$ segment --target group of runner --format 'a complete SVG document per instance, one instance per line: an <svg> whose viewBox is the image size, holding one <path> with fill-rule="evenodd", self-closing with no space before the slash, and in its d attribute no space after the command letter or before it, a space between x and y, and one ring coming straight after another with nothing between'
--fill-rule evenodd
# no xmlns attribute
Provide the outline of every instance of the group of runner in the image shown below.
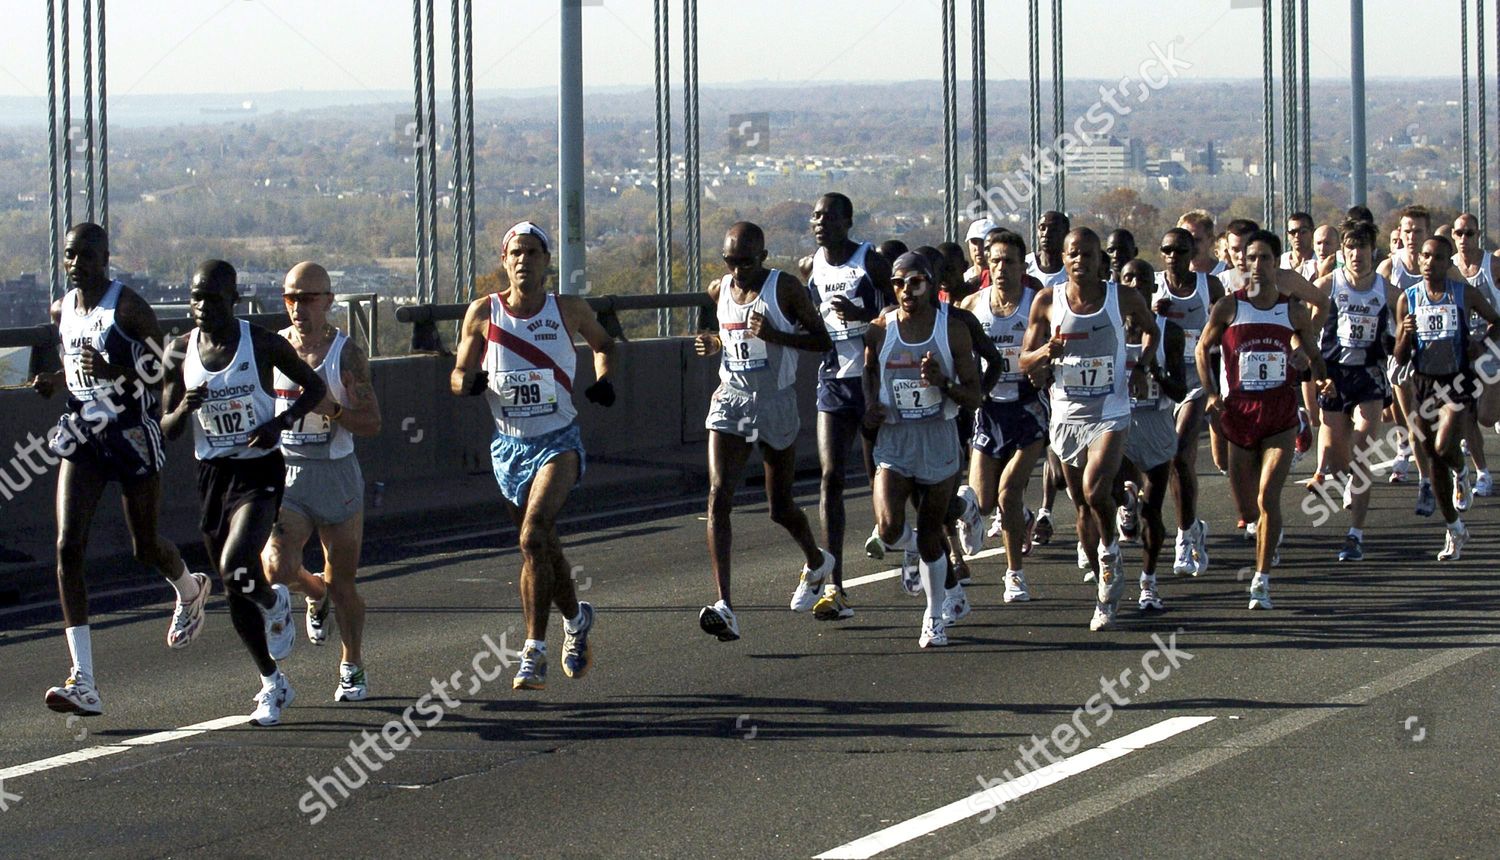
<svg viewBox="0 0 1500 860"><path fill-rule="evenodd" d="M900 552L903 590L924 599L918 646L947 645L947 629L969 614L967 560L999 537L1006 557L1003 602L1030 600L1023 560L1050 538L1058 488L1075 504L1078 565L1097 589L1090 630L1115 628L1127 580L1121 539L1141 541L1138 609L1162 610L1159 558L1166 544L1165 497L1175 499L1174 575L1208 572L1207 523L1198 515L1197 452L1205 428L1246 535L1257 540L1249 608L1271 609L1270 578L1283 534L1281 492L1294 461L1319 436L1311 491L1339 487L1351 523L1338 560L1362 559L1374 445L1383 419L1407 430L1389 477L1403 481L1413 458L1419 471L1417 515L1441 512L1448 529L1439 561L1459 559L1468 532L1459 515L1491 486L1480 429L1500 419L1500 399L1487 384L1500 325L1499 258L1480 249L1474 216L1460 215L1447 237L1428 234L1430 215L1418 206L1401 210L1398 247L1377 266L1377 227L1359 206L1336 228L1296 212L1286 222L1288 241L1241 218L1216 237L1209 213L1190 211L1160 238L1158 271L1124 229L1101 238L1057 211L1042 215L1032 253L1022 235L981 219L959 244L909 249L897 239L875 245L850 239L855 208L844 194L828 193L809 217L817 248L793 274L767 267L766 235L750 221L730 226L721 251L726 274L710 287L694 350L718 358L720 382L708 403L708 550L718 598L699 612L701 629L725 642L742 635L731 597L731 504L751 454L759 449L771 519L788 531L805 559L789 607L829 622L854 616L844 585L848 460L857 450L873 489L875 528L863 546L872 559ZM282 290L292 325L277 334L236 318L236 271L223 260L202 263L191 281L193 331L167 342L148 303L108 275L108 239L102 227L84 223L68 231L63 256L71 289L51 308L62 339L62 370L32 380L43 396L66 389L67 409L48 441L58 458L58 581L72 666L67 682L46 692L49 708L88 716L103 712L94 672L83 572L88 533L106 483L119 482L136 557L166 578L177 596L166 644L182 649L202 633L209 585L157 531L165 441L192 429L207 553L224 586L231 620L261 679L251 723L274 726L295 694L280 666L295 640L291 589L304 596L308 639L322 645L335 617L342 646L336 702L368 695L361 646L365 608L354 586L362 538L364 486L352 440L381 430L367 355L327 321L334 296L327 271L310 262L292 268ZM574 399L578 338L594 356L587 400L612 407L615 343L583 299L549 292L550 238L538 224L519 222L501 240L504 287L468 306L449 385L454 396L483 396L495 421L490 454L504 504L519 533L521 599L527 630L514 689L546 688L548 616L554 606L564 619L563 674L580 679L590 670L594 607L578 598L555 522L586 466ZM820 534L793 498L796 440L802 427L795 389L799 353L816 356ZM326 560L321 574L303 568L303 547L316 531ZM1030 477L1043 462L1039 509L1027 506Z"/></svg>

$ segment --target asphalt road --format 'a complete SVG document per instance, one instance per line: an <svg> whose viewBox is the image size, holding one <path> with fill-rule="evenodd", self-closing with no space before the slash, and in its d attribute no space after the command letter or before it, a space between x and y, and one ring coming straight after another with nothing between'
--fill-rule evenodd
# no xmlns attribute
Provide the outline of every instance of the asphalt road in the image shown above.
<svg viewBox="0 0 1500 860"><path fill-rule="evenodd" d="M371 537L362 588L370 607L366 651L372 699L335 706L337 649L299 644L284 666L298 692L281 728L243 726L258 680L215 596L203 637L182 653L165 648L166 588L96 601L94 654L106 715L72 720L42 707L42 692L65 677L68 658L54 607L0 612L0 856L203 856L687 857L1308 856L1494 857L1500 841L1500 677L1495 585L1500 499L1482 499L1467 517L1473 536L1460 563L1437 564L1441 524L1412 516L1413 485L1378 486L1362 564L1335 563L1342 518L1315 529L1292 513L1270 613L1245 609L1250 545L1232 532L1223 477L1203 477L1213 568L1204 578L1162 580L1167 612L1147 618L1127 608L1120 631L1089 633L1092 591L1073 566L1070 506L1063 501L1057 540L1027 561L1032 603L1002 604L1002 558L992 552L975 563L974 613L951 632L950 648L918 650L921 607L885 575L852 587L853 620L828 624L786 610L799 562L794 547L753 498L736 509L736 595L744 639L721 644L698 631L696 610L713 597L698 501L567 522L564 541L587 597L599 607L594 672L577 682L560 674L560 620L552 626L553 667L545 693L511 693L508 671L486 682L473 669L479 654L521 646L514 539L508 530ZM867 493L851 497L850 578L891 570L857 552L872 520ZM362 746L365 766L349 747L389 723L393 740ZM458 680L434 724L433 681ZM1284 497L1293 511L1304 493L1292 486ZM1139 547L1126 548L1133 580ZM353 789L333 788L336 767ZM208 730L153 735L206 723Z"/></svg>

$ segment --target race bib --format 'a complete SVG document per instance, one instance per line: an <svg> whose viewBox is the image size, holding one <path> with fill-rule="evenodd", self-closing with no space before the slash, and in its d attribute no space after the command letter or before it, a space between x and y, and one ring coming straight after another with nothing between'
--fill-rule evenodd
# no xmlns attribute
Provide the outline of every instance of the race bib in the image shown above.
<svg viewBox="0 0 1500 860"><path fill-rule="evenodd" d="M743 325L735 328L721 328L721 337L723 344L723 359L726 369L734 373L752 372L766 369L769 365L767 343L751 334L748 327Z"/></svg>
<svg viewBox="0 0 1500 860"><path fill-rule="evenodd" d="M1374 342L1379 315L1348 313L1343 311L1340 315L1336 331L1337 340L1340 346L1347 348L1366 348Z"/></svg>
<svg viewBox="0 0 1500 860"><path fill-rule="evenodd" d="M1185 364L1189 369L1196 366L1196 350L1201 332L1195 331L1184 330L1184 351L1183 353Z"/></svg>
<svg viewBox="0 0 1500 860"><path fill-rule="evenodd" d="M940 389L919 378L898 378L891 381L893 399L899 416L904 420L918 420L935 416L940 413L943 403L943 396Z"/></svg>
<svg viewBox="0 0 1500 860"><path fill-rule="evenodd" d="M328 416L310 412L281 433L281 440L284 445L320 445L329 443L332 435L332 421ZM295 400L283 398L276 398L276 415L284 414Z"/></svg>
<svg viewBox="0 0 1500 860"><path fill-rule="evenodd" d="M1458 331L1458 314L1456 305L1424 305L1417 308L1416 313L1419 338L1424 341L1438 340L1455 336Z"/></svg>
<svg viewBox="0 0 1500 860"><path fill-rule="evenodd" d="M210 446L216 448L240 447L248 444L250 432L261 423L256 414L253 401L248 397L204 402L196 412L199 424Z"/></svg>
<svg viewBox="0 0 1500 860"><path fill-rule="evenodd" d="M1064 357L1057 367L1058 376L1066 396L1070 398L1088 398L1105 396L1113 390L1115 382L1114 356L1076 357Z"/></svg>
<svg viewBox="0 0 1500 860"><path fill-rule="evenodd" d="M1135 377L1131 393L1132 405L1152 405L1157 403L1162 395L1160 385L1156 378L1149 374L1143 373Z"/></svg>
<svg viewBox="0 0 1500 860"><path fill-rule="evenodd" d="M1272 389L1283 385L1287 378L1287 355L1281 351L1271 352L1247 351L1239 354L1239 388L1245 391L1260 391Z"/></svg>
<svg viewBox="0 0 1500 860"><path fill-rule="evenodd" d="M1010 382L1018 382L1025 377L1020 368L1020 358L1022 350L1021 345L1003 346L996 346L1000 356L999 366L1000 372L999 380Z"/></svg>
<svg viewBox="0 0 1500 860"><path fill-rule="evenodd" d="M64 355L63 360L66 385L69 391L78 401L91 401L98 397L100 387L98 382L92 375L84 373L81 366L82 360L82 353L70 353Z"/></svg>
<svg viewBox="0 0 1500 860"><path fill-rule="evenodd" d="M826 329L832 341L836 342L852 340L863 337L869 327L869 321L847 320L841 320L831 305L825 304L822 309L822 314ZM847 296L848 300L857 308L863 309L864 304L863 298L858 296Z"/></svg>
<svg viewBox="0 0 1500 860"><path fill-rule="evenodd" d="M499 381L502 415L506 418L522 418L549 415L557 411L557 387L552 369L529 369L501 373Z"/></svg>

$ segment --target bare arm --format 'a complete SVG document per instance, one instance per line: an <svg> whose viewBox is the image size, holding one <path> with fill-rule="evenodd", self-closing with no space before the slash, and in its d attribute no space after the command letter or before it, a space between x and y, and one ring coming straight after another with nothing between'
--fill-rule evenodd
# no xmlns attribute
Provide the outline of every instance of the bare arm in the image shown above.
<svg viewBox="0 0 1500 860"><path fill-rule="evenodd" d="M1001 373L1002 356L977 318L965 305L972 306L972 301L977 294L968 297L959 305L950 309L950 316L962 322L967 331L973 347L971 353L976 354L985 363L981 383L981 391L990 391L998 381Z"/></svg>
<svg viewBox="0 0 1500 860"><path fill-rule="evenodd" d="M1317 347L1318 341L1317 331L1312 322L1311 314L1308 309L1294 304L1288 308L1288 317L1294 329L1293 346L1301 351L1306 357L1310 367L1313 382L1318 383L1327 378L1327 369L1320 351Z"/></svg>
<svg viewBox="0 0 1500 860"><path fill-rule="evenodd" d="M618 344L599 323L595 314L584 299L576 296L559 296L558 300L567 326L585 341L593 352L593 362L596 381L585 390L585 396L591 401L607 407L612 406L616 397L611 377L613 366L613 357Z"/></svg>
<svg viewBox="0 0 1500 860"><path fill-rule="evenodd" d="M466 312L462 327L462 335L456 352L454 369L450 374L450 392L457 396L476 396L482 394L488 384L488 375L481 367L487 347L486 336L489 319L488 314L490 301L499 299L486 295L472 302Z"/></svg>
<svg viewBox="0 0 1500 860"><path fill-rule="evenodd" d="M801 350L822 353L832 349L833 345L822 319L804 286L789 274L782 272L775 292L782 315L801 328L802 332L783 332L768 323L760 314L751 313L750 328L752 334L768 343Z"/></svg>
<svg viewBox="0 0 1500 860"><path fill-rule="evenodd" d="M45 398L49 398L58 390L66 386L66 378L64 370L38 373L30 382L32 389ZM62 303L61 298L51 304L49 311L50 318L54 327L60 326Z"/></svg>
<svg viewBox="0 0 1500 860"><path fill-rule="evenodd" d="M264 357L272 367L278 370L302 390L286 411L262 423L250 432L247 444L253 448L272 448L279 442L280 434L317 408L327 397L327 384L298 354L290 342L278 334L251 326L250 331L257 359Z"/></svg>
<svg viewBox="0 0 1500 860"><path fill-rule="evenodd" d="M963 407L974 409L982 403L984 389L980 387L980 376L974 357L974 342L971 338L968 325L950 316L948 323L948 335L953 364L955 379L948 379L943 375L939 361L923 361L923 376L929 383L937 386L948 397ZM995 363L998 369L998 352Z"/></svg>
<svg viewBox="0 0 1500 860"><path fill-rule="evenodd" d="M1329 300L1327 292L1321 292L1297 271L1288 269L1277 269L1277 287L1280 292L1298 299L1307 304L1309 308L1325 309Z"/></svg>
<svg viewBox="0 0 1500 860"><path fill-rule="evenodd" d="M1156 379L1165 394L1173 400L1179 402L1185 398L1189 389L1189 384L1185 376L1184 348L1185 338L1183 329L1175 323L1168 321L1165 326L1165 335L1164 352L1167 367L1157 370Z"/></svg>
<svg viewBox="0 0 1500 860"><path fill-rule="evenodd" d="M866 427L872 429L877 427L885 420L885 409L880 400L880 354L882 350L885 331L885 318L881 317L872 322L864 335L865 349L864 371L862 377L862 385L866 406L866 411L863 422Z"/></svg>
<svg viewBox="0 0 1500 860"><path fill-rule="evenodd" d="M1120 307L1127 326L1132 326L1141 333L1142 356L1141 364L1147 367L1154 366L1159 336L1155 316L1144 296L1134 290L1119 290Z"/></svg>
<svg viewBox="0 0 1500 860"><path fill-rule="evenodd" d="M1397 334L1394 354L1398 362L1403 363L1410 361L1415 333L1415 317L1411 314L1407 304L1405 292L1403 290L1398 297L1396 305L1395 321Z"/></svg>
<svg viewBox="0 0 1500 860"><path fill-rule="evenodd" d="M1212 373L1211 357L1213 350L1220 346L1225 329L1233 317L1237 300L1232 297L1225 297L1216 302L1211 310L1207 324L1199 339L1195 353L1195 359L1200 385L1208 394L1208 400L1205 404L1205 409L1220 398L1216 376Z"/></svg>
<svg viewBox="0 0 1500 860"><path fill-rule="evenodd" d="M183 335L169 343L165 364L163 399L164 414L161 425L164 434L169 440L179 438L185 430L193 412L201 405L204 394L204 388L186 390L182 369L188 345L188 335Z"/></svg>
<svg viewBox="0 0 1500 860"><path fill-rule="evenodd" d="M1050 323L1050 311L1054 294L1052 288L1045 288L1034 296L1020 358L1020 366L1023 373L1033 375L1048 368L1054 356L1061 354L1062 340L1053 336Z"/></svg>
<svg viewBox="0 0 1500 860"><path fill-rule="evenodd" d="M365 352L351 341L346 341L341 356L341 380L349 402L342 405L342 409L325 411L325 407L330 406L330 400L325 400L317 410L331 416L333 421L347 429L355 436L375 436L381 431L382 419L379 404L372 385L369 360Z"/></svg>

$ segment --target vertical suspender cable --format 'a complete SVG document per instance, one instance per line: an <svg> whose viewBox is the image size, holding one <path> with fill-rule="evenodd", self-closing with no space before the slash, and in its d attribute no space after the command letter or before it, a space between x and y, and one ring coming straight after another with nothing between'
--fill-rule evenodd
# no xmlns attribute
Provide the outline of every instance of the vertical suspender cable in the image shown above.
<svg viewBox="0 0 1500 860"><path fill-rule="evenodd" d="M1053 0L1052 9L1053 43L1052 49L1053 71L1053 143L1061 139L1064 128L1064 84L1062 0ZM1058 170L1055 180L1055 209L1060 212L1066 212L1066 166L1059 155Z"/></svg>
<svg viewBox="0 0 1500 860"><path fill-rule="evenodd" d="M657 271L657 293L670 293L672 278L672 193L671 104L669 30L670 13L667 0L655 0L656 132ZM658 337L670 336L671 322L670 308L658 310Z"/></svg>
<svg viewBox="0 0 1500 860"><path fill-rule="evenodd" d="M959 130L958 111L956 19L957 0L947 0L947 41L948 45L949 111L952 126L949 164L949 184L953 192L950 197L948 206L947 223L944 233L945 241L955 241L959 209L960 179L958 138Z"/></svg>
<svg viewBox="0 0 1500 860"><path fill-rule="evenodd" d="M427 127L424 134L428 143L427 174L428 194L426 204L428 211L428 253L429 269L428 302L436 302L440 268L437 254L438 226L437 205L438 189L436 177L436 163L438 159L439 141L436 118L435 77L435 0L427 0L425 16L426 68L426 95Z"/></svg>
<svg viewBox="0 0 1500 860"><path fill-rule="evenodd" d="M85 187L88 220L93 223L96 217L94 125L93 77L92 0L83 0L83 35L84 114L86 146Z"/></svg>
<svg viewBox="0 0 1500 860"><path fill-rule="evenodd" d="M417 301L421 304L427 302L427 282L425 213L426 185L425 159L426 141L423 133L424 123L421 11L423 0L413 0L413 41L414 121L410 124L415 183L414 193L415 231L415 241Z"/></svg>
<svg viewBox="0 0 1500 860"><path fill-rule="evenodd" d="M467 248L464 278L466 299L471 300L475 297L476 267L476 237L477 219L476 212L477 182L475 176L475 142L473 64L473 20L472 0L463 0L464 9L465 119L465 174L467 185L465 197L467 209L465 221L464 239Z"/></svg>
<svg viewBox="0 0 1500 860"><path fill-rule="evenodd" d="M987 169L987 124L985 0L971 0L971 42L973 58L973 120L972 125L974 140L973 184L976 200L984 201L983 190L988 186Z"/></svg>
<svg viewBox="0 0 1500 860"><path fill-rule="evenodd" d="M952 109L952 96L954 85L952 78L953 69L951 35L949 24L952 14L954 0L941 0L941 40L943 123L943 224L941 235L943 240L950 240L952 231L954 193L951 164L954 158L955 124Z"/></svg>
<svg viewBox="0 0 1500 860"><path fill-rule="evenodd" d="M1461 84L1462 190L1461 209L1466 212L1471 210L1473 198L1472 193L1472 157L1468 47L1468 0L1460 0Z"/></svg>
<svg viewBox="0 0 1500 860"><path fill-rule="evenodd" d="M697 0L684 0L685 27L684 40L684 134L687 234L687 287L690 292L701 291L701 227L700 140L698 35Z"/></svg>
<svg viewBox="0 0 1500 860"><path fill-rule="evenodd" d="M109 227L108 208L108 149L106 40L105 19L105 0L98 0L98 81L99 155L99 223L107 232Z"/></svg>
<svg viewBox="0 0 1500 860"><path fill-rule="evenodd" d="M1477 127L1477 213L1479 224L1481 247L1484 247L1484 231L1487 225L1488 180L1487 147L1488 128L1487 121L1486 45L1484 11L1485 0L1476 0L1476 33L1475 37L1478 122Z"/></svg>
<svg viewBox="0 0 1500 860"><path fill-rule="evenodd" d="M1283 69L1283 134L1284 142L1283 149L1285 165L1283 184L1283 203L1287 215L1302 208L1300 200L1300 120L1297 114L1298 92L1298 78L1296 20L1296 0L1283 0L1282 6L1283 20L1283 43L1282 47Z"/></svg>
<svg viewBox="0 0 1500 860"><path fill-rule="evenodd" d="M464 158L463 107L461 67L462 57L462 24L459 0L450 0L451 55L452 157L452 205L454 221L454 302L461 302L466 292L463 276L466 270L464 237L466 222Z"/></svg>
<svg viewBox="0 0 1500 860"><path fill-rule="evenodd" d="M1030 237L1034 237L1040 218L1041 143L1040 126L1040 63L1039 0L1028 0L1029 83L1030 95L1030 134L1029 147L1022 165L1030 165L1029 202Z"/></svg>
<svg viewBox="0 0 1500 860"><path fill-rule="evenodd" d="M1350 0L1351 61L1350 66L1351 94L1350 102L1351 108L1351 205L1365 205L1367 197L1367 168L1365 106L1364 32L1363 0Z"/></svg>
<svg viewBox="0 0 1500 860"><path fill-rule="evenodd" d="M1263 221L1268 226L1275 224L1274 151L1275 136L1274 129L1273 85L1274 81L1273 63L1272 1L1263 0L1262 6L1263 18L1262 36L1263 42L1263 107L1264 129L1263 192L1264 196Z"/></svg>
<svg viewBox="0 0 1500 860"><path fill-rule="evenodd" d="M1312 177L1311 168L1312 160L1310 144L1311 139L1310 127L1313 114L1310 101L1309 40L1309 0L1300 0L1300 57L1301 71L1300 78L1301 92L1300 123L1301 137L1302 197L1306 211L1312 213Z"/></svg>
<svg viewBox="0 0 1500 860"><path fill-rule="evenodd" d="M60 28L61 46L60 71L62 76L61 89L62 121L60 126L63 137L63 189L62 193L63 211L62 225L69 229L73 226L72 203L72 161L73 137L71 121L71 101L70 88L71 72L70 51L71 31L69 17L70 0L64 0L61 4L61 24Z"/></svg>
<svg viewBox="0 0 1500 860"><path fill-rule="evenodd" d="M58 134L56 110L57 106L56 75L57 66L56 49L56 32L57 28L55 0L47 0L46 8L47 20L47 62L49 161L49 301L56 301L59 297L59 247L58 224L59 219L57 146Z"/></svg>

